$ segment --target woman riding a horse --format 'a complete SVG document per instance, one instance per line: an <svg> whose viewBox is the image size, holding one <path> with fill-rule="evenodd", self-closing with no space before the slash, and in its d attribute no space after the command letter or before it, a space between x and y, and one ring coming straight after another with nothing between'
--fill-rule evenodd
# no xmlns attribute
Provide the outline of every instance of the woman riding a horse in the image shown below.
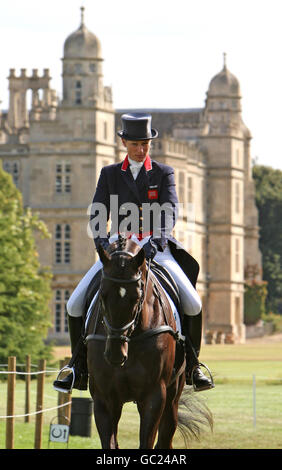
<svg viewBox="0 0 282 470"><path fill-rule="evenodd" d="M134 274L133 269L142 259L142 252L147 260L154 260L166 269L177 285L183 314L182 323L182 333L185 337L186 363L186 383L193 386L196 391L206 390L214 387L212 379L205 376L200 367L199 358L202 333L202 308L200 298L195 288L199 269L197 261L170 235L176 221L178 201L175 188L174 169L164 164L153 160L149 156L150 143L159 133L151 127L151 115L134 113L122 115L122 129L118 134L127 150L125 161L106 166L102 169L93 200L90 224L100 259L91 267L72 294L67 305L69 328L72 352L76 349L73 359L73 370L65 379L54 381L54 387L58 390L68 392L73 388L87 389L88 373L86 355L86 349L81 340L81 334L84 321L83 315L85 307L86 293L90 283L98 272L103 268L102 283L103 290L107 287L106 272L111 271L110 277L114 278L112 271L118 268L115 264L118 258L107 253L111 243L118 238L118 233L125 231L133 244L143 248L140 254L124 253L122 257L126 270L123 274L117 273L117 279L125 282L117 287L121 290L117 293L119 301L128 299L128 292L133 289L136 301L141 292L139 283L144 281L144 266L141 261ZM107 236L107 223L110 216L112 221L111 238ZM104 354L110 354L113 362L114 349L112 347ZM127 355L128 342L124 341L123 354ZM106 329L107 316L103 321ZM116 357L116 361L120 363L120 357ZM119 347L117 355L122 354ZM113 326L116 320L112 318ZM120 297L124 292L124 299ZM132 215L128 217L130 210Z"/></svg>

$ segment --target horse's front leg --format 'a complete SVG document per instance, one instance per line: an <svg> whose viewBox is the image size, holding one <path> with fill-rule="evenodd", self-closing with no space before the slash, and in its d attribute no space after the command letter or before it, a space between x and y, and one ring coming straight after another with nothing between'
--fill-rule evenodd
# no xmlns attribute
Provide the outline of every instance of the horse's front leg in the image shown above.
<svg viewBox="0 0 282 470"><path fill-rule="evenodd" d="M166 404L160 423L159 427L158 440L155 447L157 449L172 449L172 444L173 438L177 427L178 417L178 405L179 401L185 381L185 374L184 374L179 378L167 389L167 395Z"/></svg>
<svg viewBox="0 0 282 470"><path fill-rule="evenodd" d="M101 443L102 449L119 449L117 438L118 424L121 414L122 409L122 405L111 403L106 403L95 396L94 401L94 414L96 426L98 431Z"/></svg>
<svg viewBox="0 0 282 470"><path fill-rule="evenodd" d="M166 400L166 388L165 383L161 382L150 392L139 402L137 404L140 417L140 449L153 449L154 443L159 426L160 421L165 406Z"/></svg>

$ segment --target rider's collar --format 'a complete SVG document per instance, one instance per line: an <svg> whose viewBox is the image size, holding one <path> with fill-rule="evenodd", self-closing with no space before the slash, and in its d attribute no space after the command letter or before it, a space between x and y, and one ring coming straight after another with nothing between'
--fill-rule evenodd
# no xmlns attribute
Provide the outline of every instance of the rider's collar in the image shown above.
<svg viewBox="0 0 282 470"><path fill-rule="evenodd" d="M150 171L152 168L152 163L151 159L149 155L148 154L144 162L144 166L146 170L146 171ZM123 162L121 169L122 171L126 171L130 163L129 161L128 154Z"/></svg>

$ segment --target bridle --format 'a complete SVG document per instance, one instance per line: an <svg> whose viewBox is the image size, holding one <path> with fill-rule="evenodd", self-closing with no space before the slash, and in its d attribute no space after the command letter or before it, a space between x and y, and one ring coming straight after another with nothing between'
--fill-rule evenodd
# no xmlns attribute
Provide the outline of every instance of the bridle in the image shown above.
<svg viewBox="0 0 282 470"><path fill-rule="evenodd" d="M103 323L107 332L107 339L115 340L119 340L121 342L130 342L130 337L137 325L139 320L140 315L146 295L148 280L148 276L149 270L148 268L145 290L144 287L144 283L142 279L142 274L139 270L138 276L130 279L126 279L113 277L105 273L104 268L102 272L101 285L103 280L108 280L112 282L117 283L120 285L125 284L129 284L138 283L141 279L141 295L135 308L135 314L133 318L130 322L123 326L119 328L115 328L111 326L107 319L105 315L103 315ZM117 251L113 254L116 255L120 253L128 255L132 257L133 256L131 253L122 251ZM104 306L102 300L102 305L105 310ZM127 332L127 334L123 333Z"/></svg>

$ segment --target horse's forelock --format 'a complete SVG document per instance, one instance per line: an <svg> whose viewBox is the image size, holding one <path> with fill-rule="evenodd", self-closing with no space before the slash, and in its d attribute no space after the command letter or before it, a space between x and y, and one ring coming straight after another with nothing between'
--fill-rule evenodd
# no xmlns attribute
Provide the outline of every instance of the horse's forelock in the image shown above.
<svg viewBox="0 0 282 470"><path fill-rule="evenodd" d="M111 261L108 267L109 272L111 272L113 276L127 277L131 275L135 275L139 267L137 263L135 258L140 249L141 248L137 245L138 249L136 255L131 252L127 251L121 252L123 251L118 251L114 252L111 256Z"/></svg>
<svg viewBox="0 0 282 470"><path fill-rule="evenodd" d="M116 261L116 266L122 269L129 265L131 258L131 254L130 256L126 253L123 254L121 251L118 255L119 256L114 256L113 259L114 260Z"/></svg>
<svg viewBox="0 0 282 470"><path fill-rule="evenodd" d="M133 264L131 265L132 260L136 257L141 248L139 244L128 238L129 239L119 236L119 238L113 242L111 244L108 250L110 254L110 262L107 268L112 274L119 275L123 273L125 268L133 268L133 271L140 267Z"/></svg>
<svg viewBox="0 0 282 470"><path fill-rule="evenodd" d="M121 240L120 236L118 239L111 243L108 250L111 255L115 253L116 251L120 252L122 251L127 252L133 255L134 255L140 250L140 246L135 242L132 240L128 238L122 238Z"/></svg>

